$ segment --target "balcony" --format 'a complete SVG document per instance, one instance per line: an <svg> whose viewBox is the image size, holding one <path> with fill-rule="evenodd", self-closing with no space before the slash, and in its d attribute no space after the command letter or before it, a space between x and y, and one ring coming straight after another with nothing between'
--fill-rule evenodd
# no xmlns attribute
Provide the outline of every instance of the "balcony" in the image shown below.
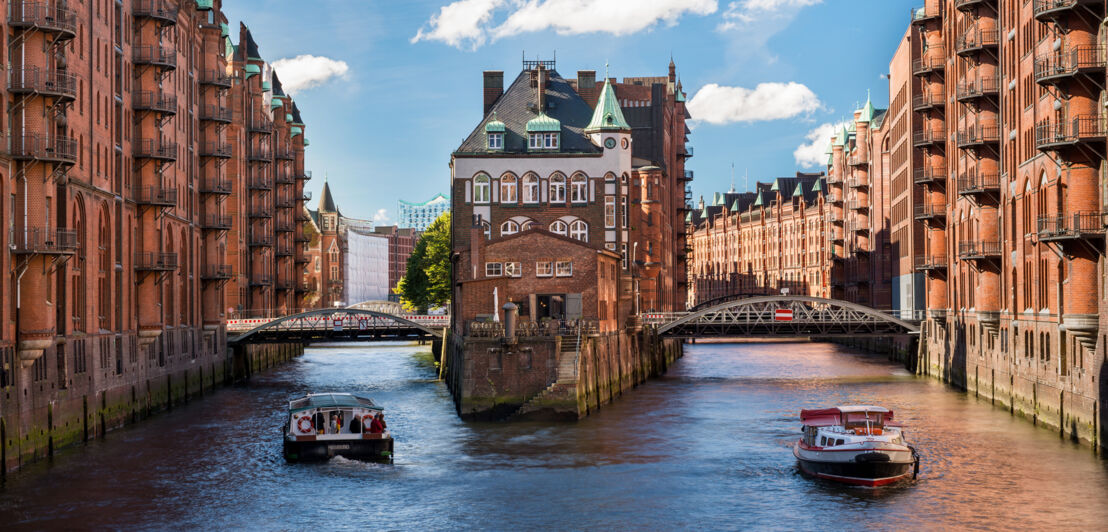
<svg viewBox="0 0 1108 532"><path fill-rule="evenodd" d="M1037 149L1045 151L1075 146L1084 143L1096 143L1101 146L1105 140L1105 122L1103 118L1093 115L1081 115L1070 120L1056 123L1045 121L1035 125L1035 143Z"/></svg>
<svg viewBox="0 0 1108 532"><path fill-rule="evenodd" d="M934 108L940 108L945 107L945 101L944 96L941 91L927 91L913 96L913 111L922 111Z"/></svg>
<svg viewBox="0 0 1108 532"><path fill-rule="evenodd" d="M177 160L177 144L169 141L153 139L141 139L134 142L133 149L135 158L145 158L171 162Z"/></svg>
<svg viewBox="0 0 1108 532"><path fill-rule="evenodd" d="M917 184L940 183L945 182L947 176L945 167L925 167L914 169L913 176L913 181Z"/></svg>
<svg viewBox="0 0 1108 532"><path fill-rule="evenodd" d="M848 165L856 167L867 166L869 165L869 160L865 158L857 156L851 156L848 160Z"/></svg>
<svg viewBox="0 0 1108 532"><path fill-rule="evenodd" d="M137 111L141 111L156 112L165 115L175 115L177 111L177 99L175 95L164 94L151 91L139 91L133 95L133 108Z"/></svg>
<svg viewBox="0 0 1108 532"><path fill-rule="evenodd" d="M273 182L263 175L251 175L248 182L248 187L250 190L271 191L273 190Z"/></svg>
<svg viewBox="0 0 1108 532"><path fill-rule="evenodd" d="M272 276L268 274L256 274L251 276L250 281L250 287L261 287L272 286L273 282Z"/></svg>
<svg viewBox="0 0 1108 532"><path fill-rule="evenodd" d="M177 203L177 188L166 188L150 186L136 186L133 190L134 198L135 202L142 205L169 207L175 207Z"/></svg>
<svg viewBox="0 0 1108 532"><path fill-rule="evenodd" d="M1101 46L1090 45L1072 46L1069 50L1057 53L1047 57L1036 59L1034 65L1034 77L1037 83L1046 85L1063 82L1081 74L1090 76L1091 81L1100 86L1103 82L1103 74L1107 64L1105 48Z"/></svg>
<svg viewBox="0 0 1108 532"><path fill-rule="evenodd" d="M910 24L922 24L934 20L939 20L942 16L941 4L938 2L934 2L929 5L925 4L924 6L917 8L910 8Z"/></svg>
<svg viewBox="0 0 1108 532"><path fill-rule="evenodd" d="M61 164L75 164L77 160L77 141L67 137L49 137L31 134L13 136L10 140L10 153L12 158L18 160L32 160L50 162Z"/></svg>
<svg viewBox="0 0 1108 532"><path fill-rule="evenodd" d="M290 233L294 232L294 223L290 221L286 220L277 220L275 223L275 231L278 233Z"/></svg>
<svg viewBox="0 0 1108 532"><path fill-rule="evenodd" d="M264 204L256 204L249 207L249 216L253 218L273 218L273 211L272 206Z"/></svg>
<svg viewBox="0 0 1108 532"><path fill-rule="evenodd" d="M848 188L854 189L861 188L865 188L869 186L868 176L864 175L856 175L851 177L847 180L847 184Z"/></svg>
<svg viewBox="0 0 1108 532"><path fill-rule="evenodd" d="M945 69L944 48L931 48L925 52L923 57L913 60L912 65L912 71L913 75L919 76L941 71Z"/></svg>
<svg viewBox="0 0 1108 532"><path fill-rule="evenodd" d="M230 180L226 179L212 178L202 180L200 187L200 194L229 195L232 191L232 184Z"/></svg>
<svg viewBox="0 0 1108 532"><path fill-rule="evenodd" d="M275 256L280 257L290 257L293 255L292 246L285 244L278 243L275 252Z"/></svg>
<svg viewBox="0 0 1108 532"><path fill-rule="evenodd" d="M685 181L693 181L694 179L694 171L692 170L685 170L684 173L684 177Z"/></svg>
<svg viewBox="0 0 1108 532"><path fill-rule="evenodd" d="M295 203L292 197L278 196L275 201L275 204L278 209L290 209L294 207Z"/></svg>
<svg viewBox="0 0 1108 532"><path fill-rule="evenodd" d="M310 240L303 231L302 229L297 228L297 229L294 235L294 242L301 243L305 243L310 242Z"/></svg>
<svg viewBox="0 0 1108 532"><path fill-rule="evenodd" d="M843 202L843 198L839 193L831 192L826 195L826 203L833 204L839 204Z"/></svg>
<svg viewBox="0 0 1108 532"><path fill-rule="evenodd" d="M284 279L283 280L279 280L274 284L278 290L293 290L296 284L292 280Z"/></svg>
<svg viewBox="0 0 1108 532"><path fill-rule="evenodd" d="M936 145L940 145L945 143L945 136L943 130L940 128L926 128L924 129L913 131L913 145L916 147L920 147Z"/></svg>
<svg viewBox="0 0 1108 532"><path fill-rule="evenodd" d="M272 120L262 117L251 116L247 122L247 128L249 132L254 133L268 134L273 132L274 126Z"/></svg>
<svg viewBox="0 0 1108 532"><path fill-rule="evenodd" d="M915 270L924 271L935 271L947 269L947 258L943 255L919 255L914 258Z"/></svg>
<svg viewBox="0 0 1108 532"><path fill-rule="evenodd" d="M276 158L284 160L295 160L296 156L294 151L288 148L278 148L276 151Z"/></svg>
<svg viewBox="0 0 1108 532"><path fill-rule="evenodd" d="M844 223L843 212L836 212L836 210L833 210L828 213L828 218L831 223L840 224Z"/></svg>
<svg viewBox="0 0 1108 532"><path fill-rule="evenodd" d="M232 149L230 143L219 141L203 141L199 143L198 153L202 157L222 158L225 159L232 157Z"/></svg>
<svg viewBox="0 0 1108 532"><path fill-rule="evenodd" d="M978 6L989 4L996 6L996 0L955 0L954 4L956 9L963 11L968 11Z"/></svg>
<svg viewBox="0 0 1108 532"><path fill-rule="evenodd" d="M1000 241L965 241L959 243L958 248L959 258L963 260L982 260L997 259L1001 256L1002 248Z"/></svg>
<svg viewBox="0 0 1108 532"><path fill-rule="evenodd" d="M1064 16L1070 11L1081 5L1090 4L1099 4L1100 0L1034 0L1033 11L1034 17L1043 22Z"/></svg>
<svg viewBox="0 0 1108 532"><path fill-rule="evenodd" d="M312 177L312 172L310 171L303 171L302 173L296 174L295 175L295 179L300 180L310 180Z"/></svg>
<svg viewBox="0 0 1108 532"><path fill-rule="evenodd" d="M216 231L225 231L231 229L232 225L232 218L230 215L208 214L202 218L201 227L203 230Z"/></svg>
<svg viewBox="0 0 1108 532"><path fill-rule="evenodd" d="M199 83L202 85L208 85L220 88L228 88L232 86L231 77L223 71L217 70L202 70L199 76Z"/></svg>
<svg viewBox="0 0 1108 532"><path fill-rule="evenodd" d="M251 161L270 162L273 160L273 153L271 149L267 147L257 146L249 146L247 152L247 159Z"/></svg>
<svg viewBox="0 0 1108 532"><path fill-rule="evenodd" d="M274 235L259 231L257 232L252 232L249 241L249 246L272 246L274 241Z"/></svg>
<svg viewBox="0 0 1108 532"><path fill-rule="evenodd" d="M694 155L694 150L693 146L690 146L686 144L682 147L684 148L683 152L682 152L677 155L686 158L692 158Z"/></svg>
<svg viewBox="0 0 1108 532"><path fill-rule="evenodd" d="M200 120L221 123L231 123L233 119L232 109L219 105L207 104L200 107L199 116Z"/></svg>
<svg viewBox="0 0 1108 532"><path fill-rule="evenodd" d="M960 130L957 134L956 141L958 148L976 148L990 144L995 144L1000 142L1000 130L998 125L973 125Z"/></svg>
<svg viewBox="0 0 1108 532"><path fill-rule="evenodd" d="M1073 240L1093 238L1102 238L1105 233L1105 215L1099 212L1077 212L1071 214L1039 217L1037 221L1037 233L1041 241L1052 241Z"/></svg>
<svg viewBox="0 0 1108 532"><path fill-rule="evenodd" d="M162 46L146 45L134 46L134 52L133 61L135 65L144 65L153 66L162 69L171 70L176 68L176 52L171 48Z"/></svg>
<svg viewBox="0 0 1108 532"><path fill-rule="evenodd" d="M78 24L78 17L76 11L67 8L51 6L48 1L26 1L14 0L9 3L8 25L16 28L29 29L53 33L57 35L58 40L67 40L75 38Z"/></svg>
<svg viewBox="0 0 1108 532"><path fill-rule="evenodd" d="M963 56L968 56L988 48L996 48L999 43L999 30L993 29L984 30L976 28L971 28L956 39L955 50L958 55Z"/></svg>
<svg viewBox="0 0 1108 532"><path fill-rule="evenodd" d="M204 264L201 274L201 279L210 281L217 280L226 280L231 278L233 274L233 268L227 264Z"/></svg>
<svg viewBox="0 0 1108 532"><path fill-rule="evenodd" d="M1000 81L1000 77L987 77L983 78L969 80L958 84L956 88L956 99L960 102L966 102L985 97L995 97L999 95Z"/></svg>
<svg viewBox="0 0 1108 532"><path fill-rule="evenodd" d="M830 230L830 240L833 242L844 242L844 231L840 229L835 230Z"/></svg>
<svg viewBox="0 0 1108 532"><path fill-rule="evenodd" d="M77 95L77 80L75 76L60 70L42 69L35 67L29 68L14 68L9 72L8 91L15 94L35 94L49 96L68 101L74 100Z"/></svg>
<svg viewBox="0 0 1108 532"><path fill-rule="evenodd" d="M20 230L12 228L9 232L9 243L12 253L17 255L38 254L67 255L75 253L78 248L77 231L70 229L33 228L27 228Z"/></svg>
<svg viewBox="0 0 1108 532"><path fill-rule="evenodd" d="M136 0L133 5L133 16L136 18L148 18L156 21L162 25L173 25L176 23L178 12L177 6L160 0Z"/></svg>
<svg viewBox="0 0 1108 532"><path fill-rule="evenodd" d="M914 218L917 220L938 220L945 217L945 204L922 203L914 206Z"/></svg>
<svg viewBox="0 0 1108 532"><path fill-rule="evenodd" d="M294 216L294 220L298 222L307 222L312 219L302 210L296 212Z"/></svg>
<svg viewBox="0 0 1108 532"><path fill-rule="evenodd" d="M134 258L134 269L137 271L173 271L177 269L178 265L178 257L177 253L156 252L136 252Z"/></svg>
<svg viewBox="0 0 1108 532"><path fill-rule="evenodd" d="M956 185L958 194L962 196L968 196L994 193L998 193L1000 189L1000 179L999 174L971 174L963 176L957 178Z"/></svg>
<svg viewBox="0 0 1108 532"><path fill-rule="evenodd" d="M276 184L281 185L291 185L295 182L290 172L284 171L278 171L275 180Z"/></svg>

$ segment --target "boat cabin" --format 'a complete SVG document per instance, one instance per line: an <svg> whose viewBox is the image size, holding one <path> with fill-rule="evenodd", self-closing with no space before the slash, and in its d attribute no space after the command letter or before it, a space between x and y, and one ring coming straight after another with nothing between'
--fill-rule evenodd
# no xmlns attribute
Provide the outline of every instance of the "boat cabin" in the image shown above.
<svg viewBox="0 0 1108 532"><path fill-rule="evenodd" d="M289 402L288 433L293 436L313 436L317 439L338 439L371 437L378 435L385 437L383 418L374 423L374 419L383 414L383 408L377 405L370 399L346 393L311 394Z"/></svg>
<svg viewBox="0 0 1108 532"><path fill-rule="evenodd" d="M897 442L900 438L899 429L886 430L892 426L893 412L885 408L876 406L844 406L824 409L801 410L804 436L803 443L810 447L831 447L849 444L874 437L888 436L889 441Z"/></svg>

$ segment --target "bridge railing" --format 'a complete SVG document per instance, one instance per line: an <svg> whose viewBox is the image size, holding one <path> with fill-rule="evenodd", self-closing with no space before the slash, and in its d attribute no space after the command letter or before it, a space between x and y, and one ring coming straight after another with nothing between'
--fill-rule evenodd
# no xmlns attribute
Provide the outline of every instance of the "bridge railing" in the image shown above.
<svg viewBox="0 0 1108 532"><path fill-rule="evenodd" d="M556 320L546 320L538 322L524 321L518 321L515 336L520 337L565 336L583 334L596 334L599 330L599 320L584 318L584 319L560 321ZM499 338L505 336L503 322L471 321L466 323L466 335L470 337L489 338Z"/></svg>
<svg viewBox="0 0 1108 532"><path fill-rule="evenodd" d="M282 330L319 330L332 329L336 327L349 328L378 328L395 326L395 322L386 317L378 317L352 314L346 315L337 312L336 315L329 315L311 316L289 321L278 327ZM234 333L246 332L269 323L277 321L282 318L244 318L227 320L227 331ZM395 317L434 329L448 328L450 317L446 315L399 315Z"/></svg>

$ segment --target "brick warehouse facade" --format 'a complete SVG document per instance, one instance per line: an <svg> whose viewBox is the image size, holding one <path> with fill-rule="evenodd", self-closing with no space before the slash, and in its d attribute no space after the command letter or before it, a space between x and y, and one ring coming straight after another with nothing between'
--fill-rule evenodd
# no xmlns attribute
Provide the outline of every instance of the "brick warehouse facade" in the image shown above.
<svg viewBox="0 0 1108 532"><path fill-rule="evenodd" d="M918 371L937 376L1073 437L1103 445L1105 433L1103 407L1108 356L1105 233L1108 198L1106 154L1106 2L1087 0L929 0L911 11L905 34L896 47L889 69L890 109L871 116L865 106L848 127L836 134L829 150L827 203L833 296L924 319ZM714 250L695 253L690 265L690 283L717 281L696 276L735 260ZM698 238L710 239L719 229L699 215L690 217Z"/></svg>
<svg viewBox="0 0 1108 532"><path fill-rule="evenodd" d="M271 267L276 279L293 278L294 256L281 254L281 242L290 250L294 232L292 212L303 190L303 127L293 101L280 91L278 79L248 50L253 42L243 26L239 46L233 44L219 0L205 2L72 0L68 2L9 1L1 25L7 44L8 82L0 88L7 103L0 112L5 137L0 160L0 209L3 285L0 324L0 448L4 470L83 437L87 438L228 378L224 323L227 308L239 303L227 286L246 273ZM256 236L268 231L278 260L265 263L245 254L251 207L267 201L282 205L291 215L253 228ZM248 146L270 146L275 170L265 175L272 181L270 199L257 199L246 179ZM280 284L251 303L266 308L295 307L294 291ZM277 116L268 142L249 137L250 112ZM295 348L263 348L265 356L291 356Z"/></svg>

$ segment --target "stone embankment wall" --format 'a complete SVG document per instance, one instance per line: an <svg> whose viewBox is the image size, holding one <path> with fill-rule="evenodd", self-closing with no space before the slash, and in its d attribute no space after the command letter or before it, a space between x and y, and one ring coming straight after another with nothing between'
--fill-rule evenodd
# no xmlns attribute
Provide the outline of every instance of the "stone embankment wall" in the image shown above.
<svg viewBox="0 0 1108 532"><path fill-rule="evenodd" d="M251 345L233 354L231 350L194 357L183 353L169 359L150 358L139 371L118 375L113 364L104 363L76 378L62 386L55 382L29 382L23 386L10 386L0 391L0 475L53 455L58 449L99 437L114 429L142 420L159 411L168 410L202 396L218 386L248 377L252 373L286 362L304 353L301 344Z"/></svg>
<svg viewBox="0 0 1108 532"><path fill-rule="evenodd" d="M554 336L517 337L513 343L501 338L450 336L442 356L443 375L452 394L459 414L464 419L496 420L543 419L579 419L651 377L661 375L669 365L683 354L681 341L659 338L651 328L632 328L621 332L588 334L577 337Z"/></svg>

